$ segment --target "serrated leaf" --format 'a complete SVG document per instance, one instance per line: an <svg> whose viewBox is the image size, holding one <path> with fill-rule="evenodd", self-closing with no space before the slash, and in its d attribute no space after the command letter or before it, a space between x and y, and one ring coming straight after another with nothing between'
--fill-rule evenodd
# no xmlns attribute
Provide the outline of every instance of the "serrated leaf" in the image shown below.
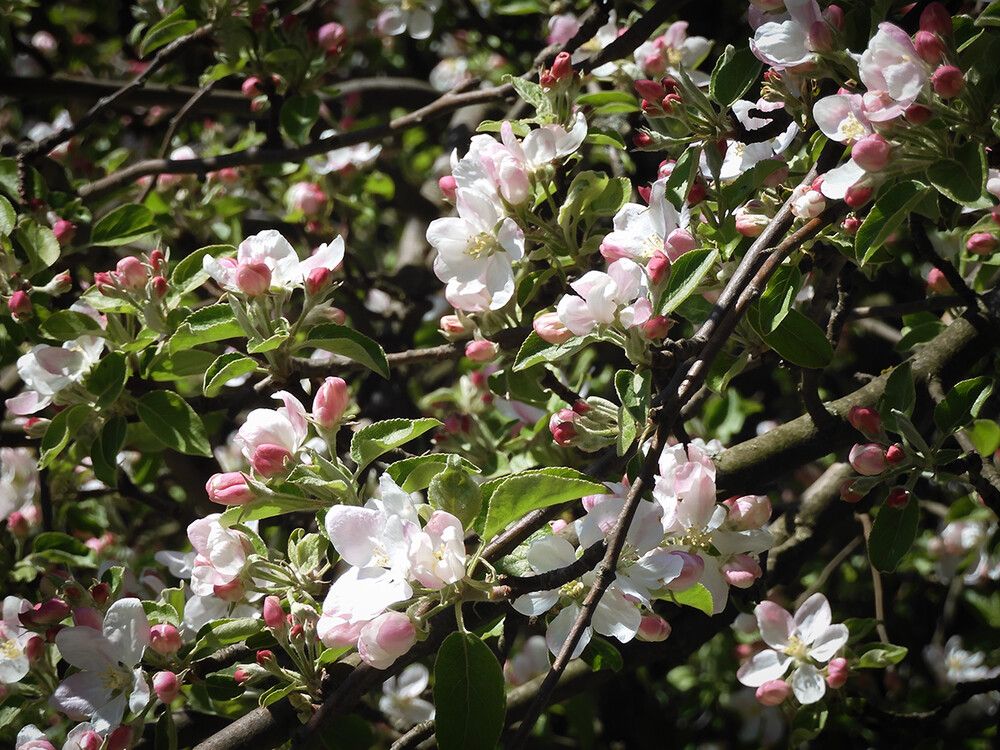
<svg viewBox="0 0 1000 750"><path fill-rule="evenodd" d="M427 488L432 479L446 468L448 461L454 454L445 454L432 454L405 459L396 462L387 467L386 472L390 478L406 492L416 492ZM461 458L463 468L473 473L481 473L479 468L470 462Z"/></svg>
<svg viewBox="0 0 1000 750"><path fill-rule="evenodd" d="M354 434L351 441L350 454L360 470L369 465L375 458L416 438L428 431L441 425L441 421L431 418L422 418L417 420L399 419L385 420L368 425Z"/></svg>
<svg viewBox="0 0 1000 750"><path fill-rule="evenodd" d="M939 192L957 203L972 207L976 206L982 197L987 175L987 163L982 143L972 140L954 149L954 158L945 158L934 162L927 170L927 175L930 182Z"/></svg>
<svg viewBox="0 0 1000 750"><path fill-rule="evenodd" d="M245 336L243 328L237 320L230 304L218 303L192 312L181 324L168 342L169 350L172 353L197 346L201 344Z"/></svg>
<svg viewBox="0 0 1000 750"><path fill-rule="evenodd" d="M231 257L236 254L237 248L231 245L210 245L198 249L176 264L171 272L168 286L170 299L178 299L185 294L199 287L209 278L209 274L203 270L203 259L207 256L216 258Z"/></svg>
<svg viewBox="0 0 1000 750"><path fill-rule="evenodd" d="M94 412L88 404L74 404L56 414L50 423L41 442L39 468L43 469L50 465L76 434L79 429Z"/></svg>
<svg viewBox="0 0 1000 750"><path fill-rule="evenodd" d="M349 327L325 322L310 329L305 340L300 346L313 347L349 358L387 379L389 375L389 365L384 351L378 343Z"/></svg>
<svg viewBox="0 0 1000 750"><path fill-rule="evenodd" d="M557 361L574 353L591 341L591 337L573 337L560 344L550 344L540 337L536 332L532 331L521 346L515 359L513 370L522 371L540 363Z"/></svg>
<svg viewBox="0 0 1000 750"><path fill-rule="evenodd" d="M211 447L201 418L181 396L171 391L162 390L144 394L137 403L137 412L140 419L164 445L185 454L211 456Z"/></svg>
<svg viewBox="0 0 1000 750"><path fill-rule="evenodd" d="M697 174L700 159L701 145L694 145L687 148L678 159L665 185L665 196L676 210L680 210L686 201Z"/></svg>
<svg viewBox="0 0 1000 750"><path fill-rule="evenodd" d="M455 632L449 635L439 649L435 665L434 701L436 709L436 740L440 750L493 750L503 729L506 705L502 670L491 650L476 636L470 633Z"/></svg>
<svg viewBox="0 0 1000 750"><path fill-rule="evenodd" d="M681 592L672 592L672 598L678 605L691 607L711 616L713 611L713 600L711 594L703 584L699 583Z"/></svg>
<svg viewBox="0 0 1000 750"><path fill-rule="evenodd" d="M832 346L824 333L817 324L795 309L790 309L778 326L771 333L761 335L765 342L785 360L800 367L819 370L829 364L833 357Z"/></svg>
<svg viewBox="0 0 1000 750"><path fill-rule="evenodd" d="M883 505L873 523L868 542L869 556L872 566L883 572L893 572L910 548L916 536L920 513L919 504L914 497L903 508L898 509Z"/></svg>
<svg viewBox="0 0 1000 750"><path fill-rule="evenodd" d="M935 407L934 418L935 424L944 434L950 434L965 426L977 417L985 401L993 391L994 385L993 378L982 376L959 382L949 391L944 399Z"/></svg>
<svg viewBox="0 0 1000 750"><path fill-rule="evenodd" d="M107 333L92 316L72 310L58 310L48 317L41 326L40 331L45 336L60 341L69 341L86 335L101 337L106 337Z"/></svg>
<svg viewBox="0 0 1000 750"><path fill-rule="evenodd" d="M96 400L95 404L98 409L107 409L117 401L123 390L128 377L129 370L126 356L119 352L113 352L103 357L85 381L85 385L88 391L95 396Z"/></svg>
<svg viewBox="0 0 1000 750"><path fill-rule="evenodd" d="M261 520L293 512L308 511L316 511L330 506L329 501L307 497L296 497L289 495L269 495L250 502L245 505L232 507L223 512L220 521L223 525Z"/></svg>
<svg viewBox="0 0 1000 750"><path fill-rule="evenodd" d="M709 96L723 107L729 107L740 98L758 78L762 64L747 47L736 48L728 44L712 71L709 88Z"/></svg>
<svg viewBox="0 0 1000 750"><path fill-rule="evenodd" d="M540 85L512 75L505 75L502 79L504 83L510 83L522 100L534 107L539 114L551 114L551 104L544 90Z"/></svg>
<svg viewBox="0 0 1000 750"><path fill-rule="evenodd" d="M252 359L237 352L231 352L220 355L205 371L203 382L204 395L208 397L217 396L225 387L227 382L253 372L258 368L257 362Z"/></svg>
<svg viewBox="0 0 1000 750"><path fill-rule="evenodd" d="M911 211L928 193L928 186L919 182L910 180L897 183L879 195L855 236L855 253L860 265L867 263L906 219Z"/></svg>
<svg viewBox="0 0 1000 750"><path fill-rule="evenodd" d="M566 199L560 208L558 216L558 224L565 229L574 226L585 213L585 209L603 192L609 183L609 177L601 173L593 171L584 171L577 174L573 180L568 190Z"/></svg>
<svg viewBox="0 0 1000 750"><path fill-rule="evenodd" d="M573 469L559 467L530 470L482 484L483 496L488 501L483 536L486 542L513 521L523 516L529 511L577 499L588 495L608 493L606 486Z"/></svg>
<svg viewBox="0 0 1000 750"><path fill-rule="evenodd" d="M119 207L100 219L93 228L91 235L91 244L98 246L117 246L129 243L155 230L155 218L153 212L144 205L134 204L128 204Z"/></svg>
<svg viewBox="0 0 1000 750"><path fill-rule="evenodd" d="M680 256L671 266L668 281L656 309L656 315L668 315L681 305L695 290L716 263L719 257L719 253L717 249L704 248L692 250Z"/></svg>
<svg viewBox="0 0 1000 750"><path fill-rule="evenodd" d="M795 266L783 265L776 270L756 304L757 309L759 330L764 334L771 334L784 319L790 311L801 286L802 276L800 271Z"/></svg>
<svg viewBox="0 0 1000 750"><path fill-rule="evenodd" d="M13 206L7 198L0 196L0 234L8 236L12 233L16 224L16 213Z"/></svg>
<svg viewBox="0 0 1000 750"><path fill-rule="evenodd" d="M58 241L50 228L40 225L32 218L24 218L16 228L13 236L17 243L26 254L28 261L27 267L21 270L22 276L29 277L55 263L60 256L60 249Z"/></svg>

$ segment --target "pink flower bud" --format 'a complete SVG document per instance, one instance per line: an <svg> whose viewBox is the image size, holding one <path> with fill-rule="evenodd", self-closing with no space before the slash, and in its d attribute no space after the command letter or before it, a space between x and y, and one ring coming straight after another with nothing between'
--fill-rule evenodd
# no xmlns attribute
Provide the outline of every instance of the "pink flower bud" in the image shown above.
<svg viewBox="0 0 1000 750"><path fill-rule="evenodd" d="M849 423L856 429L869 436L878 435L882 428L882 420L877 410L859 406L855 406L850 409L848 416Z"/></svg>
<svg viewBox="0 0 1000 750"><path fill-rule="evenodd" d="M553 534L557 533L568 526L568 522L564 519L556 519L548 523L551 529Z"/></svg>
<svg viewBox="0 0 1000 750"><path fill-rule="evenodd" d="M896 466L906 460L906 454L902 447L897 444L893 444L886 451L886 460L890 466Z"/></svg>
<svg viewBox="0 0 1000 750"><path fill-rule="evenodd" d="M218 584L213 587L213 592L216 597L227 602L233 602L241 600L244 597L245 589L242 583L237 579L224 584Z"/></svg>
<svg viewBox="0 0 1000 750"><path fill-rule="evenodd" d="M687 202L694 206L704 200L707 194L707 187L702 182L695 182L692 186L686 198Z"/></svg>
<svg viewBox="0 0 1000 750"><path fill-rule="evenodd" d="M146 268L139 259L133 256L129 256L120 260L116 266L116 272L123 288L129 290L136 290L144 288L148 277L148 273Z"/></svg>
<svg viewBox="0 0 1000 750"><path fill-rule="evenodd" d="M963 90L965 85L963 73L959 68L949 65L945 65L937 68L933 74L931 79L934 90L942 99L949 99L955 97Z"/></svg>
<svg viewBox="0 0 1000 750"><path fill-rule="evenodd" d="M798 188L792 194L793 201L791 205L792 212L797 218L808 219L815 218L821 214L826 206L825 198L822 193L812 189L800 192Z"/></svg>
<svg viewBox="0 0 1000 750"><path fill-rule="evenodd" d="M58 623L70 615L70 607L63 599L54 597L37 604L30 611L19 613L18 617L23 625L28 628L33 628Z"/></svg>
<svg viewBox="0 0 1000 750"><path fill-rule="evenodd" d="M318 267L310 270L307 275L305 281L305 286L306 292L310 295L315 295L330 286L334 272L330 268L322 267Z"/></svg>
<svg viewBox="0 0 1000 750"><path fill-rule="evenodd" d="M671 321L665 316L660 315L652 318L641 325L642 335L647 340L654 341L663 339L667 334L671 326Z"/></svg>
<svg viewBox="0 0 1000 750"><path fill-rule="evenodd" d="M347 318L346 312L340 308L334 307L327 307L323 312L323 316L335 323L339 325L344 325Z"/></svg>
<svg viewBox="0 0 1000 750"><path fill-rule="evenodd" d="M236 267L236 283L241 292L250 297L258 297L268 292L271 281L271 270L265 263L257 261L243 261Z"/></svg>
<svg viewBox="0 0 1000 750"><path fill-rule="evenodd" d="M678 576L671 581L667 582L665 586L668 590L680 592L689 588L700 580L704 571L705 564L703 559L699 556L692 553L680 551L673 551L669 553L681 558L683 565L681 572Z"/></svg>
<svg viewBox="0 0 1000 750"><path fill-rule="evenodd" d="M175 674L169 671L160 671L153 675L153 688L158 699L163 703L168 705L174 701L179 695L181 686L180 682Z"/></svg>
<svg viewBox="0 0 1000 750"><path fill-rule="evenodd" d="M533 329L545 342L552 344L560 344L572 338L573 334L560 320L556 312L548 312L538 316L533 322Z"/></svg>
<svg viewBox="0 0 1000 750"><path fill-rule="evenodd" d="M110 296L117 289L116 278L109 273L105 272L96 272L94 275L94 285L103 296Z"/></svg>
<svg viewBox="0 0 1000 750"><path fill-rule="evenodd" d="M454 203L456 198L457 183L453 175L445 175L439 179L438 184L441 191L445 199L450 202Z"/></svg>
<svg viewBox="0 0 1000 750"><path fill-rule="evenodd" d="M30 531L30 525L26 516L19 511L13 511L8 517L7 522L9 531L15 536L21 538L25 537Z"/></svg>
<svg viewBox="0 0 1000 750"><path fill-rule="evenodd" d="M54 225L52 230L60 246L64 247L72 242L77 232L77 228L75 224L65 219L59 219Z"/></svg>
<svg viewBox="0 0 1000 750"><path fill-rule="evenodd" d="M670 259L667 254L660 250L656 250L648 262L647 269L650 279L653 284L657 284L661 283L668 273L671 265Z"/></svg>
<svg viewBox="0 0 1000 750"><path fill-rule="evenodd" d="M662 179L669 178L676 164L676 161L672 159L665 159L658 166L657 178Z"/></svg>
<svg viewBox="0 0 1000 750"><path fill-rule="evenodd" d="M874 190L871 186L855 185L848 188L844 197L844 202L849 206L856 208L866 205L872 198Z"/></svg>
<svg viewBox="0 0 1000 750"><path fill-rule="evenodd" d="M895 487L890 490L886 502L889 507L896 509L900 509L904 507L908 504L910 497L909 491L901 487Z"/></svg>
<svg viewBox="0 0 1000 750"><path fill-rule="evenodd" d="M833 689L838 689L846 683L849 671L847 660L842 657L836 657L828 663L826 681L828 686Z"/></svg>
<svg viewBox="0 0 1000 750"><path fill-rule="evenodd" d="M642 616L638 631L636 635L639 640L646 642L660 642L666 640L669 636L672 630L670 624L661 616L654 614L651 614Z"/></svg>
<svg viewBox="0 0 1000 750"><path fill-rule="evenodd" d="M978 255L991 255L997 245L997 239L994 235L983 232L976 232L970 236L966 243L966 247L969 252Z"/></svg>
<svg viewBox="0 0 1000 750"><path fill-rule="evenodd" d="M88 627L100 632L103 628L103 615L97 610L92 607L76 607L72 613L72 619L75 626Z"/></svg>
<svg viewBox="0 0 1000 750"><path fill-rule="evenodd" d="M852 236L856 234L862 223L862 220L858 217L854 215L850 215L843 220L841 227L842 231L847 235Z"/></svg>
<svg viewBox="0 0 1000 750"><path fill-rule="evenodd" d="M263 649L256 652L256 661L259 666L266 668L275 663L274 653L267 649Z"/></svg>
<svg viewBox="0 0 1000 750"><path fill-rule="evenodd" d="M572 441L577 435L577 431L572 421L578 416L572 410L564 409L551 416L549 423L549 428L555 442L559 445L565 447L571 445Z"/></svg>
<svg viewBox="0 0 1000 750"><path fill-rule="evenodd" d="M828 52L834 49L834 45L833 32L829 24L825 21L815 21L809 28L807 39L808 46L814 51L819 52Z"/></svg>
<svg viewBox="0 0 1000 750"><path fill-rule="evenodd" d="M330 22L320 27L317 32L317 41L320 46L329 51L338 51L343 47L347 40L347 34L345 29L341 24L334 22Z"/></svg>
<svg viewBox="0 0 1000 750"><path fill-rule="evenodd" d="M243 83L241 88L243 95L249 98L252 98L260 96L264 93L261 87L261 80L257 77L248 77Z"/></svg>
<svg viewBox="0 0 1000 750"><path fill-rule="evenodd" d="M30 664L37 662L43 655L46 649L46 639L36 636L32 636L28 641L24 650ZM56 631L60 630L62 626L55 626ZM103 617L102 624L103 626Z"/></svg>
<svg viewBox="0 0 1000 750"><path fill-rule="evenodd" d="M339 425L350 402L350 396L348 386L342 378L336 377L327 377L316 393L313 403L312 412L312 417L323 430L334 430Z"/></svg>
<svg viewBox="0 0 1000 750"><path fill-rule="evenodd" d="M217 503L228 506L243 505L253 500L256 496L254 491L248 484L244 475L239 472L227 472L214 474L206 484L206 491L210 500Z"/></svg>
<svg viewBox="0 0 1000 750"><path fill-rule="evenodd" d="M926 288L929 293L942 294L950 294L953 290L950 283L945 276L943 272L936 268L932 268L928 274Z"/></svg>
<svg viewBox="0 0 1000 750"><path fill-rule="evenodd" d="M439 329L447 336L457 337L465 335L468 331L466 325L458 315L449 314L441 317L439 324Z"/></svg>
<svg viewBox="0 0 1000 750"><path fill-rule="evenodd" d="M657 102L666 96L667 92L663 85L658 82L646 79L639 79L634 82L634 86L639 95L644 99L651 102Z"/></svg>
<svg viewBox="0 0 1000 750"><path fill-rule="evenodd" d="M158 249L154 249L149 256L149 264L153 272L157 274L163 273L165 269L165 257L163 252Z"/></svg>
<svg viewBox="0 0 1000 750"><path fill-rule="evenodd" d="M286 448L273 444L261 444L255 450L251 462L254 469L264 478L269 478L286 473L292 461L292 455Z"/></svg>
<svg viewBox="0 0 1000 750"><path fill-rule="evenodd" d="M722 566L722 573L729 585L742 589L749 588L757 578L762 576L763 572L758 563L751 557L745 554L736 554Z"/></svg>
<svg viewBox="0 0 1000 750"><path fill-rule="evenodd" d="M950 14L943 4L939 2L931 2L921 13L919 21L919 29L923 31L944 36L951 36L953 33L953 22Z"/></svg>
<svg viewBox="0 0 1000 750"><path fill-rule="evenodd" d="M465 350L465 356L475 362L488 362L495 358L500 348L493 342L485 340L474 340L467 344Z"/></svg>
<svg viewBox="0 0 1000 750"><path fill-rule="evenodd" d="M247 682L251 679L250 673L242 668L237 668L234 673L234 680L237 684L241 685Z"/></svg>
<svg viewBox="0 0 1000 750"><path fill-rule="evenodd" d="M114 730L109 734L105 750L126 750L131 743L132 725L125 725Z"/></svg>
<svg viewBox="0 0 1000 750"><path fill-rule="evenodd" d="M362 660L376 669L387 669L399 657L407 653L416 641L416 631L408 616L402 613L390 611L378 616L362 628L358 641L358 651Z"/></svg>
<svg viewBox="0 0 1000 750"><path fill-rule="evenodd" d="M738 232L744 236L754 238L759 236L770 222L770 218L764 214L745 213L738 213L735 218L735 225Z"/></svg>
<svg viewBox="0 0 1000 750"><path fill-rule="evenodd" d="M849 461L852 467L860 474L867 476L875 476L880 474L888 468L885 452L881 446L875 443L854 445L849 454Z"/></svg>
<svg viewBox="0 0 1000 750"><path fill-rule="evenodd" d="M153 293L159 298L163 298L167 294L169 286L167 280L162 276L157 276L152 279L151 285Z"/></svg>
<svg viewBox="0 0 1000 750"><path fill-rule="evenodd" d="M171 655L177 652L183 644L182 638L177 628L168 623L153 625L150 629L150 647L155 651L165 656Z"/></svg>
<svg viewBox="0 0 1000 750"><path fill-rule="evenodd" d="M914 45L920 57L926 62L932 65L939 65L944 59L946 50L943 44L937 36L927 31L918 31L914 37Z"/></svg>
<svg viewBox="0 0 1000 750"><path fill-rule="evenodd" d="M669 233L665 241L665 252L670 260L674 261L682 255L697 248L699 243L687 230L678 228Z"/></svg>
<svg viewBox="0 0 1000 750"><path fill-rule="evenodd" d="M843 31L845 26L845 17L844 12L838 5L831 5L822 11L822 16L831 27L839 31Z"/></svg>
<svg viewBox="0 0 1000 750"><path fill-rule="evenodd" d="M785 681L781 679L766 681L756 689L755 695L758 701L765 706L779 706L790 694L792 689L790 685Z"/></svg>
<svg viewBox="0 0 1000 750"><path fill-rule="evenodd" d="M24 291L19 290L14 292L8 300L8 308L13 318L17 321L29 319L33 314L33 307L29 295Z"/></svg>
<svg viewBox="0 0 1000 750"><path fill-rule="evenodd" d="M766 495L750 495L726 499L723 504L729 509L728 520L736 525L738 530L760 529L769 519L772 512L771 502Z"/></svg>
<svg viewBox="0 0 1000 750"><path fill-rule="evenodd" d="M904 112L904 117L911 125L918 126L922 125L930 119L933 113L930 109L923 105L915 104L908 107Z"/></svg>
<svg viewBox="0 0 1000 750"><path fill-rule="evenodd" d="M570 54L566 52L560 52L553 62L550 72L551 75L556 82L560 82L567 79L571 79L574 75L574 71Z"/></svg>
<svg viewBox="0 0 1000 750"><path fill-rule="evenodd" d="M634 145L638 148L648 148L654 144L652 137L647 133L643 132L639 132L634 135L632 140Z"/></svg>
<svg viewBox="0 0 1000 750"><path fill-rule="evenodd" d="M887 166L891 158L892 146L884 137L878 134L870 134L855 142L851 151L852 158L859 166L867 172L880 172Z"/></svg>
<svg viewBox="0 0 1000 750"><path fill-rule="evenodd" d="M291 202L293 210L301 211L306 217L315 217L322 213L326 206L327 198L321 187L314 183L297 183L290 188Z"/></svg>
<svg viewBox="0 0 1000 750"><path fill-rule="evenodd" d="M279 598L273 595L265 596L263 607L263 617L266 627L273 631L283 632L287 629L288 623Z"/></svg>

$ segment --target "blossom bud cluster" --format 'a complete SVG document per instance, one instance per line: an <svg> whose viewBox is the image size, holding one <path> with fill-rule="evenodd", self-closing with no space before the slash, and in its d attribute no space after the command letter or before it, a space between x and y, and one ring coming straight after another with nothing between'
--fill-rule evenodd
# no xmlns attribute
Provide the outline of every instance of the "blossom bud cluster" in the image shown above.
<svg viewBox="0 0 1000 750"><path fill-rule="evenodd" d="M590 397L574 404L572 408L565 408L552 415L549 422L549 428L555 442L564 447L575 447L590 453L615 442L618 434L618 409L613 403L598 397Z"/></svg>

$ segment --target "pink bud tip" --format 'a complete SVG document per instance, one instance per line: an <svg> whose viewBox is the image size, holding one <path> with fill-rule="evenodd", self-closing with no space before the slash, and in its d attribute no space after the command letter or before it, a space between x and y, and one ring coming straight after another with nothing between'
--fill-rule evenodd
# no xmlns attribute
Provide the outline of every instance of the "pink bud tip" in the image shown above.
<svg viewBox="0 0 1000 750"><path fill-rule="evenodd" d="M493 342L485 340L476 340L470 342L466 345L465 354L470 360L481 363L490 361L495 358L500 348Z"/></svg>
<svg viewBox="0 0 1000 750"><path fill-rule="evenodd" d="M273 444L261 444L255 450L251 462L254 469L264 478L270 478L286 472L292 461L292 455L286 448Z"/></svg>
<svg viewBox="0 0 1000 750"><path fill-rule="evenodd" d="M271 281L271 270L265 263L257 261L243 261L236 267L236 282L239 289L249 297L258 297L264 294L269 290Z"/></svg>
<svg viewBox="0 0 1000 750"><path fill-rule="evenodd" d="M921 30L916 33L914 37L914 46L921 58L926 62L932 65L937 65L943 61L945 54L945 48L939 37L929 32Z"/></svg>
<svg viewBox="0 0 1000 750"><path fill-rule="evenodd" d="M148 271L145 265L137 258L133 256L129 256L120 260L116 266L116 272L123 288L134 291L145 287L146 282L148 278Z"/></svg>
<svg viewBox="0 0 1000 750"><path fill-rule="evenodd" d="M453 175L445 175L438 180L439 187L445 199L450 202L454 202L456 198L457 183Z"/></svg>
<svg viewBox="0 0 1000 750"><path fill-rule="evenodd" d="M921 13L919 24L920 30L923 31L944 36L951 36L953 33L953 22L950 14L943 4L939 2L931 2Z"/></svg>
<svg viewBox="0 0 1000 750"><path fill-rule="evenodd" d="M966 247L969 252L978 255L991 255L998 243L997 239L994 235L983 232L976 232L970 236L966 243Z"/></svg>
<svg viewBox="0 0 1000 750"><path fill-rule="evenodd" d="M858 406L853 406L848 415L848 421L854 428L868 435L876 435L880 432L882 425L882 421L878 412L874 409Z"/></svg>
<svg viewBox="0 0 1000 750"><path fill-rule="evenodd" d="M253 98L263 94L261 87L261 80L256 77L250 77L244 81L241 88L243 95L249 98Z"/></svg>
<svg viewBox="0 0 1000 750"><path fill-rule="evenodd" d="M153 687L158 699L165 704L170 704L176 699L180 692L180 683L177 677L173 672L167 671L163 671L156 673L153 677Z"/></svg>
<svg viewBox="0 0 1000 750"><path fill-rule="evenodd" d="M64 219L60 219L55 224L52 230L61 248L71 243L75 237L77 230L76 225L69 221Z"/></svg>
<svg viewBox="0 0 1000 750"><path fill-rule="evenodd" d="M334 22L330 22L320 27L317 32L317 41L320 46L329 51L338 51L343 47L347 40L347 34L345 29L341 24Z"/></svg>
<svg viewBox="0 0 1000 750"><path fill-rule="evenodd" d="M157 652L165 656L168 656L177 652L184 643L177 628L170 624L157 624L150 627L150 647Z"/></svg>
<svg viewBox="0 0 1000 750"><path fill-rule="evenodd" d="M309 295L315 295L330 286L333 276L333 272L330 268L324 267L318 267L310 270L305 279L305 289Z"/></svg>
<svg viewBox="0 0 1000 750"><path fill-rule="evenodd" d="M167 294L169 287L167 280L162 276L157 276L152 279L152 289L154 293L158 298L162 298Z"/></svg>
<svg viewBox="0 0 1000 750"><path fill-rule="evenodd" d="M333 430L339 425L350 402L350 395L346 381L338 377L328 377L317 391L314 399L312 415L314 420L325 430Z"/></svg>
<svg viewBox="0 0 1000 750"><path fill-rule="evenodd" d="M826 681L828 686L833 689L840 689L846 682L848 677L849 671L847 660L842 657L837 657L831 660L827 668L827 674Z"/></svg>
<svg viewBox="0 0 1000 750"><path fill-rule="evenodd" d="M895 444L886 449L886 459L890 466L895 466L903 462L906 458L906 454L902 447Z"/></svg>
<svg viewBox="0 0 1000 750"><path fill-rule="evenodd" d="M263 606L263 617L265 624L270 630L282 632L287 629L288 623L279 598L273 595L270 595L265 598Z"/></svg>
<svg viewBox="0 0 1000 750"><path fill-rule="evenodd" d="M660 250L655 250L647 265L647 269L650 279L653 284L660 284L669 272L670 266L670 260L666 253Z"/></svg>
<svg viewBox="0 0 1000 750"><path fill-rule="evenodd" d="M637 634L639 640L647 642L660 642L666 640L669 636L672 630L670 624L661 616L654 614L642 616Z"/></svg>
<svg viewBox="0 0 1000 750"><path fill-rule="evenodd" d="M779 706L790 694L792 689L788 683L780 679L768 681L759 686L756 691L755 696L760 703L766 706Z"/></svg>
<svg viewBox="0 0 1000 750"><path fill-rule="evenodd" d="M240 471L214 474L206 484L206 491L210 500L220 504L229 506L246 504L255 498L255 493L246 480L245 476Z"/></svg>
<svg viewBox="0 0 1000 750"><path fill-rule="evenodd" d="M946 99L954 98L963 90L965 85L963 73L960 69L954 66L944 65L936 69L932 76L932 83L934 90L941 98Z"/></svg>
<svg viewBox="0 0 1000 750"><path fill-rule="evenodd" d="M15 320L19 321L29 319L33 314L33 307L29 295L24 291L19 290L14 292L8 300L8 309Z"/></svg>
<svg viewBox="0 0 1000 750"><path fill-rule="evenodd" d="M888 506L895 509L900 509L904 507L908 504L910 497L909 491L901 487L895 487L890 490L886 501Z"/></svg>
<svg viewBox="0 0 1000 750"><path fill-rule="evenodd" d="M573 334L561 321L556 312L548 312L538 316L533 322L533 328L540 338L551 344L560 344L572 338Z"/></svg>
<svg viewBox="0 0 1000 750"><path fill-rule="evenodd" d="M851 151L852 158L859 166L867 172L880 172L887 166L891 158L892 146L884 137L878 134L870 134L855 142Z"/></svg>

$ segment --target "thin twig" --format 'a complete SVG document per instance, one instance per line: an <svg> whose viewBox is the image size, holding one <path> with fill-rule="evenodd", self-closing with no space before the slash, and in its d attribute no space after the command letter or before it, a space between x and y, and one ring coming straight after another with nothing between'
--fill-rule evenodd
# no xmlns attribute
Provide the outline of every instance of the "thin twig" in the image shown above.
<svg viewBox="0 0 1000 750"><path fill-rule="evenodd" d="M875 566L870 564L869 566L872 578L876 624L876 628L880 639L883 643L890 643L885 623L884 599L880 572ZM867 545L870 538L872 523L870 517L867 513L861 513L856 515L862 525L864 538Z"/></svg>

